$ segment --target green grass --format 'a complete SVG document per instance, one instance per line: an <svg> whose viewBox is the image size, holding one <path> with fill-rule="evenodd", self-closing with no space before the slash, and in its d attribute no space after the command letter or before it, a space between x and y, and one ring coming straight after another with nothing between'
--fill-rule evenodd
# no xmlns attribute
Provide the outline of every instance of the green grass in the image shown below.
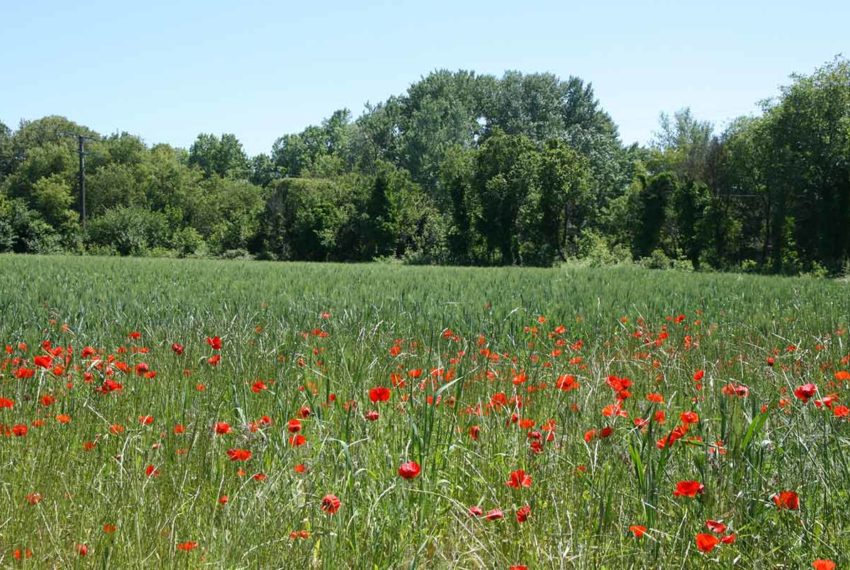
<svg viewBox="0 0 850 570"><path fill-rule="evenodd" d="M0 256L0 343L13 349L0 360L0 397L15 401L12 409L0 409L4 431L27 424L27 435L0 437L0 566L56 567L389 568L505 568L518 563L533 568L807 568L815 558L832 558L841 569L850 563L849 422L833 413L847 398L847 382L834 379L847 365L850 289L846 283L823 280L645 271L637 268L493 269L98 258ZM697 551L694 536L707 531L706 519L722 520L738 538L706 555ZM32 365L45 340L74 350L63 372ZM610 374L631 379L631 396L621 404L629 417L606 417L600 412L617 398L605 380ZM701 418L684 437L663 451L656 446L690 409ZM313 413L302 422L307 444L293 448L286 425L306 405ZM770 497L786 489L799 493L800 510L778 510ZM672 496L679 480L699 480L706 492L693 499ZM533 477L530 488L514 489L504 484L517 468ZM812 382L820 391L807 405L793 396L795 387ZM405 481L396 471L408 459L422 464L421 476ZM471 517L467 508L503 509L503 521ZM218 367L206 361L215 352L204 340L217 334L224 342ZM106 367L124 389L107 394L99 392ZM633 418L650 418L664 409L667 423L635 429ZM334 516L320 510L321 499L332 492L342 503ZM570 392L555 389L557 377L572 374L581 387ZM369 388L392 387L390 401L371 403ZM721 389L731 383L749 386L749 397L726 396ZM252 451L249 462L231 462L225 452L235 447ZM613 426L612 436L585 442L586 431ZM95 364L110 357L130 365L129 373ZM528 432L542 431L542 452L532 452ZM829 393L839 396L832 410L813 403ZM141 361L157 374L147 379L132 372ZM228 421L234 432L216 436L212 426ZM274 423L254 431L247 426L265 415ZM520 525L514 513L528 504L532 515ZM631 536L629 525L649 527L643 539ZM14 377L20 367L36 370L29 380ZM14 550L32 550L29 560L15 561ZM645 400L650 391L664 395L663 405ZM511 422L511 416L536 422L530 429ZM250 386L259 378L269 389L254 394ZM188 540L199 544L188 553L175 547ZM454 378L432 378L430 371L441 368ZM309 530L309 538L290 539L291 531ZM551 442L540 425L553 419ZM186 346L182 356L170 350L175 341ZM370 409L380 412L376 422L363 418ZM470 426L480 426L479 440L469 437ZM517 386L512 379L522 370L528 378ZM97 355L81 358L85 346L94 347ZM399 374L405 385L393 387L391 374ZM722 439L725 455L709 452ZM699 391L692 375L705 370ZM489 405L503 392L507 405ZM147 477L148 464L160 475Z"/></svg>

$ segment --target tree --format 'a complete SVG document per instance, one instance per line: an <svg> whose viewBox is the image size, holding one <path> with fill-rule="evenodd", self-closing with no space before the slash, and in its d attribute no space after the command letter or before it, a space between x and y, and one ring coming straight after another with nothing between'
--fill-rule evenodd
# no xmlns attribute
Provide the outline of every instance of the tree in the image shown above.
<svg viewBox="0 0 850 570"><path fill-rule="evenodd" d="M200 134L190 148L188 160L190 165L199 167L207 178L213 175L231 178L246 178L249 174L249 162L240 142L233 134L222 134L220 138L212 134Z"/></svg>

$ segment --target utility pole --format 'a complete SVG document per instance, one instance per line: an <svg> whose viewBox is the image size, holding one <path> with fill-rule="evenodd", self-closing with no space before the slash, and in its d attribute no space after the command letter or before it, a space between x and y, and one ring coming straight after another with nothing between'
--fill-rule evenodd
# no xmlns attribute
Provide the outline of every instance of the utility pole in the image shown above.
<svg viewBox="0 0 850 570"><path fill-rule="evenodd" d="M80 208L81 222L83 229L85 229L87 217L86 210L85 168L85 155L86 157L85 144L85 140L93 141L97 139L76 133L61 132L60 135L75 137L78 143L79 170L78 175L78 186L80 194Z"/></svg>
<svg viewBox="0 0 850 570"><path fill-rule="evenodd" d="M85 152L84 143L85 139L82 135L78 135L79 174L79 184L81 199L81 221L83 230L85 230L86 224L86 204L85 181Z"/></svg>

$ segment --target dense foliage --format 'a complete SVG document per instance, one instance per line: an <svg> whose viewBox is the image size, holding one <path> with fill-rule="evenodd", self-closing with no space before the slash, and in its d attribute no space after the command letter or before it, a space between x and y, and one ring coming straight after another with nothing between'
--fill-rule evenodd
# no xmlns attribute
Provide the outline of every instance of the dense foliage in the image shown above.
<svg viewBox="0 0 850 570"><path fill-rule="evenodd" d="M579 79L509 72L500 78L468 72L437 71L354 119L348 110L336 111L323 123L277 139L269 153L249 158L234 135L201 134L187 151L160 144L150 146L129 133L102 136L57 115L22 123L15 132L0 124L0 252L86 252L144 255L253 256L266 259L358 261L392 257L416 263L547 266L569 258L586 258L595 263L644 259L647 265L783 272L840 273L850 260L850 60L837 58L808 76L796 76L758 116L737 119L721 134L685 109L663 119L650 147L624 146L610 117L601 108L590 86ZM90 136L86 167L88 224L81 226L76 140L67 133Z"/></svg>

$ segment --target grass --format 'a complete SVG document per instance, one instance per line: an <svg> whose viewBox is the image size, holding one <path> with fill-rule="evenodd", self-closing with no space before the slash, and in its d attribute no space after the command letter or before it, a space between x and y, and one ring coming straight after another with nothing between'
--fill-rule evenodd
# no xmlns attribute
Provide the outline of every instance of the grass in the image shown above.
<svg viewBox="0 0 850 570"><path fill-rule="evenodd" d="M649 271L628 267L604 269L483 269L184 260L0 256L0 346L9 345L0 362L0 396L15 403L0 413L0 566L51 567L391 568L654 568L807 568L817 558L850 565L849 426L839 407L847 401L848 335L850 284L825 280ZM736 541L700 553L695 538L709 519L723 522ZM699 416L677 442L658 449L688 410ZM673 496L679 480L701 482L705 491L692 498ZM773 496L791 490L799 497L799 509L778 509ZM300 417L306 444L295 447L287 421ZM506 486L512 472L522 469L532 478L529 488ZM408 481L397 473L406 460L421 464L421 475ZM819 391L806 403L793 395L797 386L814 383ZM337 495L342 506L332 516L320 508L326 494ZM504 512L501 521L469 515L472 506ZM629 397L612 389L611 376L630 379ZM389 401L370 402L373 387L390 387ZM558 378L574 376L578 389L557 389ZM729 384L748 387L746 397L723 394ZM251 451L248 461L229 460L231 448ZM46 369L35 364L34 356L56 353ZM228 422L232 432L216 436L215 423ZM518 523L516 511L527 504L532 514ZM123 387L105 394L106 376ZM634 524L648 528L641 539L628 530ZM205 341L217 335L223 344L218 351ZM142 361L156 377L135 373ZM31 378L15 378L20 369L34 370ZM646 400L650 392L663 396L663 404ZM27 425L26 435L15 436L13 426Z"/></svg>

